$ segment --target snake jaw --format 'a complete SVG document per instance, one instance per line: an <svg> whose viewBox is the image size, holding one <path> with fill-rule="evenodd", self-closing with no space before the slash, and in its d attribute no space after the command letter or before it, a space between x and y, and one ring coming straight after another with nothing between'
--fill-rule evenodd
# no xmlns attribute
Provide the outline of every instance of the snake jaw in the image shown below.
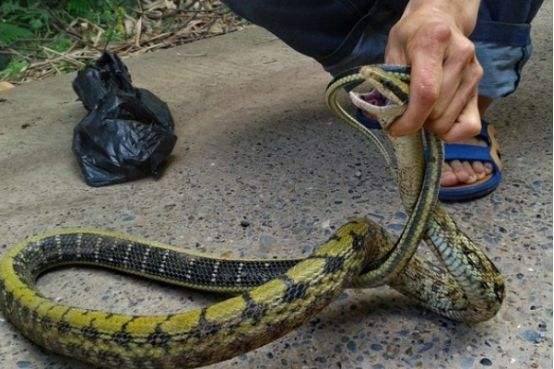
<svg viewBox="0 0 554 369"><path fill-rule="evenodd" d="M387 103L384 105L378 105L367 101L366 96L374 93L375 90L369 93L360 93L352 91L349 92L350 98L353 104L364 112L377 119L384 128L388 128L396 119L404 113L407 107L405 104L399 104L391 103L387 98Z"/></svg>
<svg viewBox="0 0 554 369"><path fill-rule="evenodd" d="M395 120L405 112L409 98L409 76L408 72L403 72L396 69L387 70L386 66L366 66L361 68L360 74L373 89L368 93L362 93L351 91L349 93L352 103L366 113L376 118L384 128L388 128Z"/></svg>

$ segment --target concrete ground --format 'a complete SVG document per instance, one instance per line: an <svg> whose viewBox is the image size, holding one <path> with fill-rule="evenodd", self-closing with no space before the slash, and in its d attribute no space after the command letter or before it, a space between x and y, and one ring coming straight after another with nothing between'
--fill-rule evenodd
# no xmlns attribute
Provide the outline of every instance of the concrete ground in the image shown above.
<svg viewBox="0 0 554 369"><path fill-rule="evenodd" d="M168 103L175 117L178 141L165 175L158 181L148 179L101 189L85 186L71 151L72 128L86 113L71 90L72 75L26 84L0 96L0 253L26 236L56 226L83 225L116 229L172 244L227 256L306 255L349 215L368 215L397 233L404 219L393 184L374 147L368 149L362 140L328 113L323 102L323 91L329 76L314 62L298 54L261 29L255 28L127 60L136 85L150 89ZM454 323L425 311L389 289L348 291L304 326L273 343L212 368L481 368L551 368L552 330L552 75L551 2L547 2L534 26L535 54L525 69L520 90L496 105L488 118L498 127L505 165L503 185L491 196L468 204L448 205L448 210L496 262L508 280L507 297L500 313L493 320L471 327ZM135 313L161 313L212 302L214 298L105 271L72 267L42 276L38 284L46 295L80 306ZM5 369L26 368L86 368L80 363L45 352L25 339L4 320L0 319L0 366ZM251 224L245 229L239 225L243 219Z"/></svg>

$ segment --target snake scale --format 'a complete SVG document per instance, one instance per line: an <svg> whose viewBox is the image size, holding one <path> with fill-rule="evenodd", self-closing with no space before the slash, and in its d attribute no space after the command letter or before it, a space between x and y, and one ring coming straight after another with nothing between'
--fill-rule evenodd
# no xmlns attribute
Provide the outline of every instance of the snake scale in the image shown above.
<svg viewBox="0 0 554 369"><path fill-rule="evenodd" d="M82 228L54 230L25 240L7 251L0 260L0 309L6 318L30 340L48 350L75 358L100 367L146 369L199 367L224 360L264 345L293 330L326 306L345 288L366 288L387 284L434 312L452 319L473 323L492 318L500 308L504 295L503 278L490 260L457 226L436 202L442 157L442 144L434 135L420 133L391 140L396 161L396 176L404 206L410 215L401 236L395 243L379 225L367 219L355 219L342 226L307 258L275 260L232 260L191 253L166 245L110 231ZM72 264L95 265L194 289L232 294L230 298L210 306L166 315L128 315L68 306L43 296L35 287L37 277L51 268ZM339 104L336 92L350 89L365 82L380 94L381 103L376 103L366 94L349 92L354 105L377 117L385 129L405 110L409 95L409 68L377 65L360 67L344 77L336 78L328 86L326 99L331 111L371 139L371 133ZM438 264L415 252L423 238L437 256ZM427 159L423 157L425 143Z"/></svg>

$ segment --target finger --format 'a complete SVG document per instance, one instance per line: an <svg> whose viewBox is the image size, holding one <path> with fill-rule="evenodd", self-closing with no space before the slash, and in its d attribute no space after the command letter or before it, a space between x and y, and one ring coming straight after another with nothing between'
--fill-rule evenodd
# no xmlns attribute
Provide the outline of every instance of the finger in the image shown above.
<svg viewBox="0 0 554 369"><path fill-rule="evenodd" d="M446 133L451 129L454 123L462 113L469 102L473 98L476 93L477 86L482 76L482 68L477 64L472 63L462 72L462 80L457 90L444 111L438 118L429 120L426 124L426 127L431 131L443 138Z"/></svg>
<svg viewBox="0 0 554 369"><path fill-rule="evenodd" d="M440 137L449 142L461 141L473 137L479 133L481 129L481 119L478 108L477 99L478 97L475 89L473 95L455 122L447 132Z"/></svg>
<svg viewBox="0 0 554 369"><path fill-rule="evenodd" d="M472 63L475 58L475 48L472 42L461 35L457 35L456 38L446 50L446 59L444 62L444 69L440 95L429 118L435 120L442 116L449 106L451 101L456 94L462 82L466 68ZM440 133L435 131L436 134Z"/></svg>
<svg viewBox="0 0 554 369"><path fill-rule="evenodd" d="M436 102L440 92L440 86L442 78L442 66L447 42L451 34L450 29L442 24L437 24L425 28L431 28L421 30L415 38L409 42L408 54L411 64L410 101L407 109L403 116L398 119L391 127L390 132L391 136L399 136L416 132L421 128L432 110Z"/></svg>

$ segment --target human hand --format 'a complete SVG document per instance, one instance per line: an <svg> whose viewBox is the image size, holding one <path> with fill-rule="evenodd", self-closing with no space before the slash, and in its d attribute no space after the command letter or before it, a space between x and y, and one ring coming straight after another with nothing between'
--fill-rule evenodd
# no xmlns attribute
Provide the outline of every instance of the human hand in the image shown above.
<svg viewBox="0 0 554 369"><path fill-rule="evenodd" d="M473 30L477 17L478 1L416 0L411 0L402 17L391 30L385 56L386 64L411 65L410 101L406 112L391 126L390 135L401 136L415 132L424 126L446 141L460 141L474 136L480 132L481 122L477 102L477 85L483 74L483 70L476 58L474 44L466 37Z"/></svg>

